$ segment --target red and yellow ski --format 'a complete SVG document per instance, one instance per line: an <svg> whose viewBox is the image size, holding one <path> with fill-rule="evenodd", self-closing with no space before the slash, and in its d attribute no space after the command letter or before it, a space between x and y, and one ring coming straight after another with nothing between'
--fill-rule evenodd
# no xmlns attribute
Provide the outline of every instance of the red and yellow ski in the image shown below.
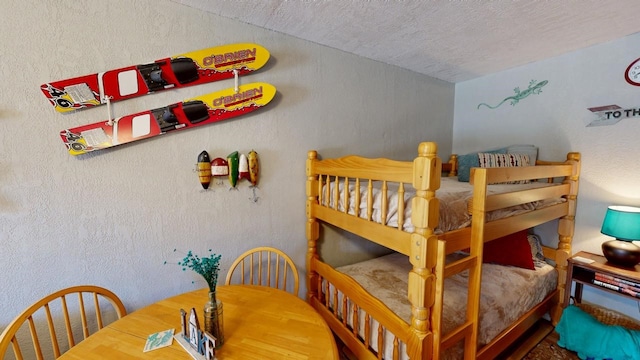
<svg viewBox="0 0 640 360"><path fill-rule="evenodd" d="M184 87L217 81L235 77L234 71L242 75L258 70L266 64L270 56L269 52L262 46L250 43L238 43L209 48L178 55L168 58L161 59L151 63L136 65L49 83L41 85L41 90L57 111L62 112L68 112L100 105L110 101L117 101L141 96L166 89Z"/></svg>
<svg viewBox="0 0 640 360"><path fill-rule="evenodd" d="M78 155L164 134L170 132L204 125L244 115L256 110L268 104L272 100L276 93L275 87L267 83L258 82L239 86L236 92L234 88L211 93L160 108L150 110L61 131L60 135L70 154Z"/></svg>

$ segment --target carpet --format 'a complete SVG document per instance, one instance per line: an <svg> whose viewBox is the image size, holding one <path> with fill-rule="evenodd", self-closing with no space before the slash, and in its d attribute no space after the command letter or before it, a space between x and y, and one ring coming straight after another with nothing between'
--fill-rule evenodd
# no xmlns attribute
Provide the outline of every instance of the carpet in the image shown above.
<svg viewBox="0 0 640 360"><path fill-rule="evenodd" d="M570 360L579 359L576 353L569 351L558 346L557 342L559 338L557 332L553 331L548 335L525 356L522 360L545 360L556 359L560 360L565 359Z"/></svg>

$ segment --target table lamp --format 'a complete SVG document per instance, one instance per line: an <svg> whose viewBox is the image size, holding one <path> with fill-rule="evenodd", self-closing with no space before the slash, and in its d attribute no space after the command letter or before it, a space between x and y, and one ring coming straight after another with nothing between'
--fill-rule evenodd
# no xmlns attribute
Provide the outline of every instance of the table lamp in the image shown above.
<svg viewBox="0 0 640 360"><path fill-rule="evenodd" d="M640 262L640 248L631 242L640 239L640 208L629 206L609 206L606 213L600 233L617 238L614 240L607 241L602 244L602 251L609 262L619 265L628 267L632 267Z"/></svg>

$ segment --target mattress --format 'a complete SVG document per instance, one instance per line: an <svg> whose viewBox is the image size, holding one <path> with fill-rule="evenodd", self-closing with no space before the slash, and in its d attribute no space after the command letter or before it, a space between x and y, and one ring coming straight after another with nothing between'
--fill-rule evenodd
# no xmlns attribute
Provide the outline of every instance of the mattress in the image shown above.
<svg viewBox="0 0 640 360"><path fill-rule="evenodd" d="M471 222L470 210L474 187L467 182L459 182L456 177L442 177L441 182L441 187L436 193L439 200L439 224L436 230L438 234L470 226ZM369 190L372 194L372 220L381 224L383 197L383 193L380 182L376 182L370 191L366 184L361 184L359 188L360 203L358 214L360 218L368 218L368 205L367 201ZM542 208L566 201L563 197L527 203L503 209L487 212L487 222L516 215ZM392 227L398 227L398 211L399 205L398 185L389 183L387 191L387 214L385 224ZM487 190L489 195L511 192L557 185L544 182L534 182L526 184L497 184L489 185ZM411 198L415 196L412 186L407 186L403 195L404 205L404 217L402 229L408 232L412 232L414 228L411 222ZM321 205L334 208L334 192L335 182L330 182L328 200L326 185L323 189ZM348 213L355 216L356 186L352 181L349 185ZM344 192L344 183L340 182L338 186L339 196L337 210L344 212L346 196Z"/></svg>
<svg viewBox="0 0 640 360"><path fill-rule="evenodd" d="M535 305L541 302L557 286L557 271L549 264L541 264L534 270L491 264L483 264L480 307L479 338L480 345L485 345ZM388 306L392 311L406 322L410 324L411 305L407 298L407 279L411 266L406 255L395 253L363 262L336 268L336 270L348 275L358 282L365 290ZM443 319L442 333L446 334L464 322L466 309L468 270L445 279ZM393 334L386 334L384 358L392 358ZM462 359L462 346L451 349L443 355L445 359ZM455 253L447 256L447 262L462 258L463 254ZM377 332L378 325L375 321L371 326L373 335ZM360 329L364 329L364 316L357 316L360 320ZM402 359L407 358L403 343L401 345ZM376 340L370 339L377 352ZM342 302L342 293L339 292L338 302ZM348 314L349 322L353 314Z"/></svg>

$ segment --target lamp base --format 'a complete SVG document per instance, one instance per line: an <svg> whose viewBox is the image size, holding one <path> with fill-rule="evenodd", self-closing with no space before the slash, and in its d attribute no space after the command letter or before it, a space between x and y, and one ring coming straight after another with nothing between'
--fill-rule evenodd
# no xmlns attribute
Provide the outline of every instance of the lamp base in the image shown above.
<svg viewBox="0 0 640 360"><path fill-rule="evenodd" d="M614 264L627 267L633 267L640 262L640 248L631 242L616 240L610 240L602 243L602 250L607 260Z"/></svg>

